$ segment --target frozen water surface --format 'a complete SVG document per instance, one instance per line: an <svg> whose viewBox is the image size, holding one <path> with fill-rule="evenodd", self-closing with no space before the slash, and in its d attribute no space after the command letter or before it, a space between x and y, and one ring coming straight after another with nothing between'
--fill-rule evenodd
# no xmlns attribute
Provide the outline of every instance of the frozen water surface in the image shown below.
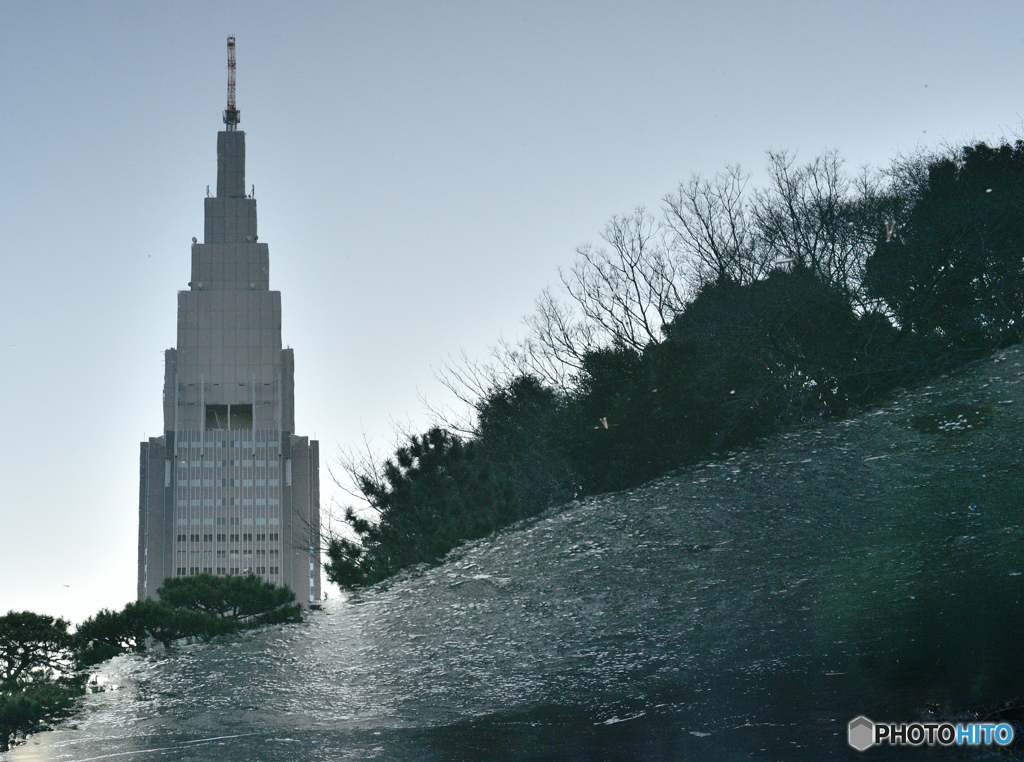
<svg viewBox="0 0 1024 762"><path fill-rule="evenodd" d="M1021 460L1024 352L1017 347L848 421L800 429L733 457L691 468L637 490L591 499L460 550L442 566L408 574L385 586L327 603L303 625L273 628L165 653L117 658L100 671L112 689L86 697L79 716L6 755L5 760L114 760L811 759L857 757L846 745L846 723L857 714L892 722L959 712L1016 694L1003 652L1024 648ZM884 759L890 749L867 752Z"/></svg>

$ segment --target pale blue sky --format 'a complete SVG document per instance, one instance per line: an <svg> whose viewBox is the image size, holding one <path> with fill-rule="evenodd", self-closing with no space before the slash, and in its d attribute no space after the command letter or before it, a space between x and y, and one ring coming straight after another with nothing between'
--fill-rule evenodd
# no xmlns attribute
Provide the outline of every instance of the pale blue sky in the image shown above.
<svg viewBox="0 0 1024 762"><path fill-rule="evenodd" d="M447 397L430 370L450 354L482 355L501 333L513 335L539 292L612 215L658 201L693 171L712 173L737 161L758 176L768 148L790 148L807 160L824 148L838 147L852 165L885 163L899 151L969 138L997 138L1020 133L1024 90L1024 5L1018 2L540 3L43 3L0 1L0 609L29 608L81 619L101 606L119 607L135 595L139 440L161 430L162 351L174 344L176 292L189 282L189 239L202 235L202 197L216 179L215 140L224 103L226 35L238 37L238 101L248 145L248 178L259 200L260 239L271 246L271 287L283 292L284 341L295 348L297 429L320 439L325 461L368 434L380 445L390 442L393 420L426 423L419 395L441 405Z"/></svg>

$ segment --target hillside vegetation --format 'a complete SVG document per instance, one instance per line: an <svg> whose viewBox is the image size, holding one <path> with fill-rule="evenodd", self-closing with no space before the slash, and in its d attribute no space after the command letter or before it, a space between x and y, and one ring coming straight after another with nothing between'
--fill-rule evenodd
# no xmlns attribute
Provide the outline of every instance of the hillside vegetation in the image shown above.
<svg viewBox="0 0 1024 762"><path fill-rule="evenodd" d="M602 236L606 246L582 245L572 268L561 273L562 294L542 293L521 342L497 346L489 362L448 365L444 380L473 409L469 422L435 426L409 438L384 462L353 463L351 471L371 513L347 510L348 533L329 538L327 570L331 580L348 589L371 584L419 562L435 562L456 545L570 499L632 487L683 466L715 457L810 420L837 419L886 399L897 387L914 385L1021 341L1024 316L1024 142L995 146L979 143L938 155L901 158L884 172L849 175L834 152L801 166L785 153L768 154L768 187L751 189L739 168L710 179L695 176L666 197L658 216L641 209L610 221Z"/></svg>

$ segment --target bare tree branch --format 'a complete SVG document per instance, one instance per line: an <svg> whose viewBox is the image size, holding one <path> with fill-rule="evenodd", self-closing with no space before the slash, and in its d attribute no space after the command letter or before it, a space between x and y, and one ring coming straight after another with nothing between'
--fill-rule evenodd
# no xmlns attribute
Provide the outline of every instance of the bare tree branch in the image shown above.
<svg viewBox="0 0 1024 762"><path fill-rule="evenodd" d="M664 198L664 212L666 224L673 233L672 246L690 266L695 281L690 285L694 291L708 283L728 279L741 283L748 283L765 275L770 267L759 255L756 235L751 223L745 191L750 177L737 166L729 166L710 181L695 173L688 181L680 184L676 192Z"/></svg>
<svg viewBox="0 0 1024 762"><path fill-rule="evenodd" d="M661 329L685 304L682 270L664 242L664 225L640 207L630 215L612 218L601 237L611 246L611 251L585 244L577 249L577 260L569 271L560 271L562 283L567 293L576 303L584 319L594 326L593 332L603 339L603 345L618 341L639 351L648 344L662 340Z"/></svg>
<svg viewBox="0 0 1024 762"><path fill-rule="evenodd" d="M860 291L864 264L874 242L874 235L866 235L864 226L860 224L863 207L857 203L857 185L843 169L843 162L837 151L831 149L804 166L797 166L794 157L784 151L768 153L769 186L754 193L753 214L761 244L775 261L790 261L794 267L807 270L825 281L854 293ZM875 182L866 173L859 182Z"/></svg>

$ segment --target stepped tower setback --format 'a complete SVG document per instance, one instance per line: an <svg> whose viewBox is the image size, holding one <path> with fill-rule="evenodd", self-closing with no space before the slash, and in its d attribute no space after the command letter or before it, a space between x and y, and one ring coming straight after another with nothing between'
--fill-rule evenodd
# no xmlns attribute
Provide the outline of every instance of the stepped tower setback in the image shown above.
<svg viewBox="0 0 1024 762"><path fill-rule="evenodd" d="M294 350L281 347L281 292L269 290L269 249L257 240L256 199L245 192L245 133L236 129L240 116L230 96L225 129L217 134L217 195L205 199L204 242L192 241L190 289L178 292L177 346L166 351L163 402L164 434L141 443L140 476L138 599L155 598L164 578L208 573L218 575L255 574L272 583L291 587L299 601L307 605L320 601L320 575L318 442L294 433ZM229 38L229 55L233 53L233 38Z"/></svg>

